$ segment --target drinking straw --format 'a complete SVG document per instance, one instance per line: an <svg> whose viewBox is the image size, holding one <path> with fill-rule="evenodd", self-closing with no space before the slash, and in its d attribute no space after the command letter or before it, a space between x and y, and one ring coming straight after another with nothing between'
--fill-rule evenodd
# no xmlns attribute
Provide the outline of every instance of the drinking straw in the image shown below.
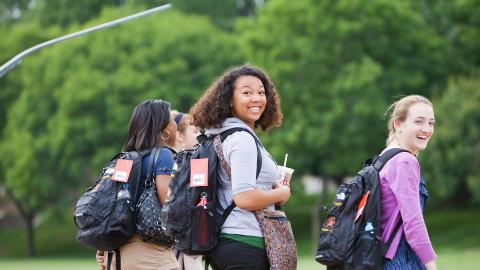
<svg viewBox="0 0 480 270"><path fill-rule="evenodd" d="M286 153L285 156L283 166L284 167L282 173L281 180L282 178L282 184L284 185L288 184L286 182L285 176L286 172L286 165L288 157L288 153Z"/></svg>

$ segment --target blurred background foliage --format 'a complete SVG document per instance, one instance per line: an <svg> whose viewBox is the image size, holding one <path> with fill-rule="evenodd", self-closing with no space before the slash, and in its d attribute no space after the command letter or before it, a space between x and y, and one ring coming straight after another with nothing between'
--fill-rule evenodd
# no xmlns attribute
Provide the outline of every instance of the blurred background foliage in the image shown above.
<svg viewBox="0 0 480 270"><path fill-rule="evenodd" d="M47 48L24 59L22 64L0 79L0 204L14 203L26 223L26 255L36 255L35 241L45 236L34 234L44 224L62 224L67 236L66 247L74 242L73 225L69 218L76 199L94 180L101 167L123 144L131 111L136 104L144 99L159 98L169 101L174 109L187 111L214 79L228 67L249 63L262 67L274 81L280 93L284 118L282 127L260 135L267 148L280 163L289 152L289 165L295 169L296 180L303 175L313 175L337 184L356 172L364 160L383 149L386 136L385 110L396 98L414 93L429 97L434 102L437 121L435 134L427 150L420 155L423 176L427 180L434 204L478 208L480 204L480 71L480 5L474 0L415 0L399 1L377 0L366 1L354 0L207 0L148 1L144 0L78 0L1 0L0 5L0 62L4 63L18 53L41 42L170 2L174 5L171 11L142 18L114 28L97 32ZM327 199L328 194L308 196L297 181L287 211L291 212L295 233L301 238L308 238L312 228L315 206ZM0 236L10 237L5 230Z"/></svg>

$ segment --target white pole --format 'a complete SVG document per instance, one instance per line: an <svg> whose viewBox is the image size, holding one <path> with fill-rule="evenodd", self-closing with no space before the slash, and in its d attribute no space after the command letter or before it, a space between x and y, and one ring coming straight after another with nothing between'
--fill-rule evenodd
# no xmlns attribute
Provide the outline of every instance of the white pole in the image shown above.
<svg viewBox="0 0 480 270"><path fill-rule="evenodd" d="M6 63L0 67L0 78L4 76L10 70L20 63L23 58L41 49L66 40L77 37L99 30L106 29L137 18L149 15L153 13L159 12L167 10L171 8L171 4L167 4L154 8L125 17L109 22L99 25L88 28L80 31L69 34L47 41L34 46L18 54Z"/></svg>

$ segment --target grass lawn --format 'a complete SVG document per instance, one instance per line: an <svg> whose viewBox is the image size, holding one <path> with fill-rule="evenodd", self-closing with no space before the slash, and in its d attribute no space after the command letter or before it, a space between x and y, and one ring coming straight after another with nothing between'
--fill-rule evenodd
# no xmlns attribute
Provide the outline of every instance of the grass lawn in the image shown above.
<svg viewBox="0 0 480 270"><path fill-rule="evenodd" d="M66 270L76 270L99 269L94 259L94 252L81 246L75 241L75 229L72 224L70 215L66 225L58 226L54 223L48 223L37 229L36 244L39 258L33 260L25 258L26 248L25 244L26 240L24 230L20 229L0 230L0 270ZM464 209L460 211L453 209L446 209L440 208L427 211L426 221L433 245L438 255L437 265L440 270L452 270L480 269L477 262L480 257L480 231L474 224L480 223L480 209ZM308 231L297 230L296 238L299 255L298 270L320 269L325 270L323 266L315 262L313 253L317 239L313 239ZM306 224L311 221L307 218L299 216L297 211L294 220Z"/></svg>
<svg viewBox="0 0 480 270"><path fill-rule="evenodd" d="M34 269L43 270L62 270L66 269L71 270L86 270L99 269L94 257L90 259L82 258L49 258L27 259L23 258L21 259L0 259L0 269L9 270L36 270Z"/></svg>
<svg viewBox="0 0 480 270"><path fill-rule="evenodd" d="M92 259L84 258L53 258L25 259L0 259L0 269L11 270L58 270L62 269L75 270L85 270L98 269L98 268L92 255ZM438 254L439 256L437 263L438 269L448 270L446 269L464 270L477 269L478 265L478 259L480 256L480 249L471 249L467 250L460 250L456 251L450 250L444 250ZM314 261L313 256L310 257L304 256L299 258L298 270L307 270L314 269L322 270L327 269Z"/></svg>
<svg viewBox="0 0 480 270"><path fill-rule="evenodd" d="M438 255L437 264L437 268L440 270L467 270L478 269L478 258L480 258L480 249L469 249L467 250L460 250L456 251L452 250L443 250L436 255ZM298 265L298 270L309 270L314 269L323 270L327 268L315 262L312 255L312 257L300 257ZM1 262L0 265L1 268Z"/></svg>

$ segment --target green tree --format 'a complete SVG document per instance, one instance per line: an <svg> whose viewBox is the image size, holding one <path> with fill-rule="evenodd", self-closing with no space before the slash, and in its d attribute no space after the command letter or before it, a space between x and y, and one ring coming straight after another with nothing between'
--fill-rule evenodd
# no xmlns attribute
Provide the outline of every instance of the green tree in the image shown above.
<svg viewBox="0 0 480 270"><path fill-rule="evenodd" d="M79 0L75 1L61 0L38 0L34 12L39 22L43 25L55 25L65 27L73 23L82 24L99 15L102 10L105 6L118 6L124 4L125 0L106 0L102 1L90 0ZM55 13L51 11L55 9Z"/></svg>
<svg viewBox="0 0 480 270"><path fill-rule="evenodd" d="M0 25L0 36L7 37L0 44L0 65L2 65L21 52L37 44L50 39L59 34L58 28L43 28L34 22L21 22L23 23L8 25ZM12 70L8 75L0 78L0 135L4 129L4 126L6 122L6 113L9 109L12 102L14 100L18 97L21 91L19 73Z"/></svg>
<svg viewBox="0 0 480 270"><path fill-rule="evenodd" d="M41 213L56 204L71 205L74 198L78 198L80 186L82 190L92 183L102 165L116 152L120 150L126 135L131 111L138 102L148 98L160 98L170 101L173 108L186 111L212 80L228 66L242 62L241 51L231 36L216 29L207 19L182 14L172 11L133 22L120 27L66 42L32 56L18 68L21 92L10 108L1 147L2 154L10 156L0 162L5 177L0 184L8 190L11 197L17 204L28 223L29 255L35 255L33 220ZM103 21L120 16L132 10L109 10L96 20Z"/></svg>
<svg viewBox="0 0 480 270"><path fill-rule="evenodd" d="M9 157L11 152L23 153L25 156L16 162L17 165L28 160L32 153L31 149L25 149L26 145L31 143L32 136L23 132L17 134L11 132L13 123L7 124L7 115L13 108L14 101L19 100L22 92L22 76L21 72L12 72L0 79L0 136L2 140L6 137L14 136L18 135L18 144L14 145L7 145L0 142L0 152ZM0 36L7 37L0 45L0 63L2 64L8 61L12 57L25 49L50 38L58 33L57 29L53 28L49 29L43 28L36 24L31 22L20 23L0 26ZM16 178L26 176L21 172L16 175L12 175L11 171L7 170L5 166L9 166L9 161L0 162L0 187L6 191L6 197L4 201L10 200L14 202L23 217L27 222L27 254L34 255L35 251L33 248L33 228L34 216L36 205L45 197L39 196L34 199L28 198L26 203L23 199L28 191L16 188L20 185ZM25 187L34 194L36 185L35 184ZM15 123L23 123L23 118L19 118ZM33 164L32 169L39 168ZM37 99L43 99L40 95ZM29 164L22 164L26 166Z"/></svg>
<svg viewBox="0 0 480 270"><path fill-rule="evenodd" d="M448 52L446 59L452 67L450 74L455 76L467 73L480 67L480 57L477 52L480 45L480 7L477 1L473 0L440 1L426 0L416 1L422 10L425 17L431 24L435 26L438 32L444 37L448 47Z"/></svg>
<svg viewBox="0 0 480 270"><path fill-rule="evenodd" d="M228 1L220 0L205 0L201 1L193 0L171 0L172 4L175 8L187 13L206 15L206 16L210 17L213 22L220 27L227 30L232 30L237 18L241 17L250 16L254 14L258 7L262 5L264 1L246 0L232 0Z"/></svg>
<svg viewBox="0 0 480 270"><path fill-rule="evenodd" d="M478 205L480 201L480 173L478 169L480 165L480 112L478 104L480 104L480 75L468 77L461 77L451 80L446 91L442 96L434 101L436 123L435 132L427 149L421 156L422 170L429 185L439 199L448 199L457 205L463 205L473 202Z"/></svg>
<svg viewBox="0 0 480 270"><path fill-rule="evenodd" d="M33 1L29 0L2 0L0 3L0 24L8 23L13 22L18 19L21 15L21 14L27 10L28 10L29 4Z"/></svg>
<svg viewBox="0 0 480 270"><path fill-rule="evenodd" d="M132 5L138 5L145 1L106 0L102 1L88 0L69 1L65 0L4 0L0 2L0 23L17 23L21 21L34 21L45 26L51 26L53 25L65 27L73 23L82 24L99 15L103 8L107 6L119 6L124 5L128 2L132 2Z"/></svg>
<svg viewBox="0 0 480 270"><path fill-rule="evenodd" d="M444 43L433 27L428 24L419 10L409 2L379 0L371 1L367 4L363 1L318 1L308 0L300 1L272 0L267 3L258 16L239 25L239 31L244 34L247 59L251 62L263 66L276 82L282 98L285 120L282 129L266 138L266 143L274 145L272 153L279 158L285 151L291 154L291 165L301 173L307 172L335 179L339 182L346 176L354 173L364 159L382 149L386 135L386 123L382 120L384 111L396 95L415 93L429 96L445 86L448 69L444 61Z"/></svg>

